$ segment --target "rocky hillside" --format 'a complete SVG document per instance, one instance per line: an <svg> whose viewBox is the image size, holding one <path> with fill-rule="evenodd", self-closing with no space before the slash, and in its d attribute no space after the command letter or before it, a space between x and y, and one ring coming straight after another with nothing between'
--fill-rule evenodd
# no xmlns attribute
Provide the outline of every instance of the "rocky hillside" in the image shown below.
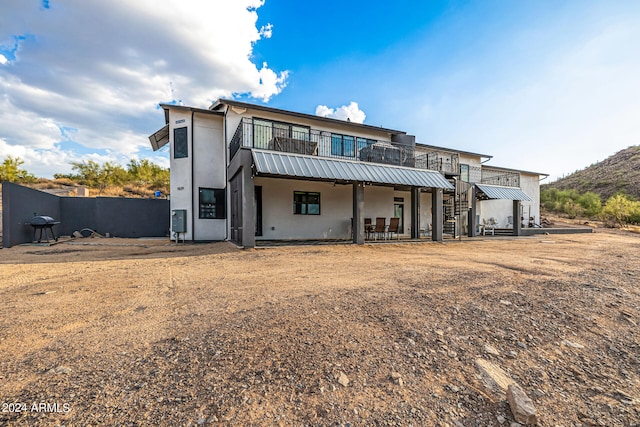
<svg viewBox="0 0 640 427"><path fill-rule="evenodd" d="M545 185L541 188L556 188L562 190L572 189L582 193L589 191L599 194L605 200L619 192L623 192L640 200L640 145L622 150L606 159L549 184Z"/></svg>

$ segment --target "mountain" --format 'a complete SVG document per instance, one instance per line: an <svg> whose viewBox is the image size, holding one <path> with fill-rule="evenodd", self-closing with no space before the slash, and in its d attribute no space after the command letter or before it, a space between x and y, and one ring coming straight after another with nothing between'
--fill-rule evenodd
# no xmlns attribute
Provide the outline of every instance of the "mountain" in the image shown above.
<svg viewBox="0 0 640 427"><path fill-rule="evenodd" d="M542 186L543 189L556 188L560 190L572 189L582 193L590 191L600 195L604 202L611 196L621 192L640 200L640 145L622 150L602 161L594 164L584 169L575 172L554 182Z"/></svg>

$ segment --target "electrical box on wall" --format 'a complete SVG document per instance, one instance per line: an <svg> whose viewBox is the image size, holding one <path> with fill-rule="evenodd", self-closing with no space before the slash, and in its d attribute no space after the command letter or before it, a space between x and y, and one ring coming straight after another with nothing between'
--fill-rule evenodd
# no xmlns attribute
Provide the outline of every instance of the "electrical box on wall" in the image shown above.
<svg viewBox="0 0 640 427"><path fill-rule="evenodd" d="M186 210L173 210L172 215L171 230L176 233L187 233L187 219Z"/></svg>

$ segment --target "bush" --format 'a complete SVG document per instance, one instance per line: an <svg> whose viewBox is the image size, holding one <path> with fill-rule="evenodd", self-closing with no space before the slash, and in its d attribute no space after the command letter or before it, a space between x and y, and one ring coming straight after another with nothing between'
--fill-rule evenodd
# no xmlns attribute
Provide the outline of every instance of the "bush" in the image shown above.
<svg viewBox="0 0 640 427"><path fill-rule="evenodd" d="M578 197L577 202L581 206L583 210L585 215L591 218L599 215L602 211L602 203L601 199L599 195L592 192L587 192L582 195Z"/></svg>
<svg viewBox="0 0 640 427"><path fill-rule="evenodd" d="M629 221L632 213L634 213L634 202L630 201L625 195L617 194L608 199L603 210L603 216L605 221L612 222L622 227Z"/></svg>

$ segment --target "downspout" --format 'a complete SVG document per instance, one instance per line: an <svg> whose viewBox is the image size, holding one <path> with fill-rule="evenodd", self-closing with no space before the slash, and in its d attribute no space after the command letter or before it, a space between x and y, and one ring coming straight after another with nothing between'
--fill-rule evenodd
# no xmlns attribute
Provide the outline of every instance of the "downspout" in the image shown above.
<svg viewBox="0 0 640 427"><path fill-rule="evenodd" d="M227 113L230 105L226 105L224 112L223 140L224 148L224 158L225 162L224 166L225 174L225 196L226 200L225 207L226 212L225 213L225 241L229 241L229 231L230 227L229 223L230 203L230 196L228 193L229 184L228 186L228 161L227 130Z"/></svg>
<svg viewBox="0 0 640 427"><path fill-rule="evenodd" d="M191 223L192 227L192 241L195 242L195 213L196 211L195 207L194 192L195 190L194 185L195 181L194 174L195 174L194 169L195 146L194 135L194 112L192 109L191 116L191 137L192 147L191 152L192 150L191 159L191 193L192 203L191 201L192 207L192 219Z"/></svg>

